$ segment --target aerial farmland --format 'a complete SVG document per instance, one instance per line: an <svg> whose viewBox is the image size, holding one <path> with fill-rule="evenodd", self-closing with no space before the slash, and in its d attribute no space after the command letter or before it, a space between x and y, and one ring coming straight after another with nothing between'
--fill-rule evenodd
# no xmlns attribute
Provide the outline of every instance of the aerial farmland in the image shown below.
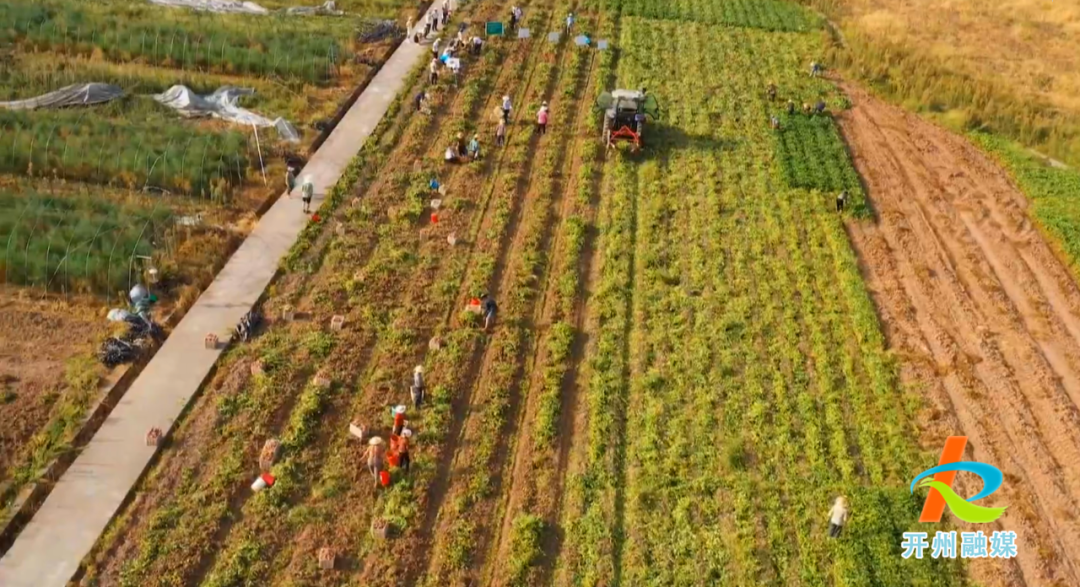
<svg viewBox="0 0 1080 587"><path fill-rule="evenodd" d="M1076 112L1067 90L1025 74L1000 75L1010 58L967 29L916 32L927 15L887 0L543 0L407 3L349 0L292 15L285 0L210 12L135 0L13 0L0 8L0 242L6 242L0 326L0 488L9 528L0 538L0 585L394 585L449 586L830 585L1080 585L1080 257ZM266 282L244 307L262 318L250 331L215 323L221 338L187 348L214 366L187 391L150 380L220 282L246 278L228 268L286 208L295 228ZM1061 45L1029 32L1071 23L1069 9L1037 14L1020 1L993 10L960 4L941 7L942 19L1000 35L1068 84ZM135 284L154 292L162 339L120 367L101 364L98 345L121 329L108 311L128 307ZM113 466L136 470L119 494L86 498L109 509L71 549L53 519L79 527L82 514L59 502L82 484L105 452ZM310 212L286 189L286 168L330 155L338 168ZM176 98L213 96L221 88L244 88L236 104L255 120L178 114ZM123 90L120 96L54 107L9 105L89 82ZM139 402L170 404L169 417L137 422L134 442L113 442ZM54 535L63 573L36 577L34 548ZM389 104L370 124L348 126L368 94ZM124 388L83 433L90 408L118 379ZM1011 34L993 24L997 9L1017 20ZM431 34L423 14L453 8ZM41 471L58 457L65 465L54 480ZM987 60L946 58L982 49Z"/></svg>

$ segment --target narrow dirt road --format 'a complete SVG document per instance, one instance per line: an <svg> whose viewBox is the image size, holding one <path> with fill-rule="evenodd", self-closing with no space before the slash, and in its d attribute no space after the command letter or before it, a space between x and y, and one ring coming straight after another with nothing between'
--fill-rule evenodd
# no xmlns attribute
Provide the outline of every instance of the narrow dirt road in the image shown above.
<svg viewBox="0 0 1080 587"><path fill-rule="evenodd" d="M1010 507L994 529L1017 531L1020 552L1014 562L974 564L976 578L986 584L1080 585L1080 413L1080 289L1026 215L1027 201L1001 169L965 140L875 98L856 87L844 86L854 107L837 118L865 183L877 220L847 223L891 347L899 354L904 383L925 394L932 408L923 423L925 444L938 447L947 434L969 435L967 459L991 463L1006 473L1004 486L981 504ZM977 492L979 487L960 487L965 496Z"/></svg>

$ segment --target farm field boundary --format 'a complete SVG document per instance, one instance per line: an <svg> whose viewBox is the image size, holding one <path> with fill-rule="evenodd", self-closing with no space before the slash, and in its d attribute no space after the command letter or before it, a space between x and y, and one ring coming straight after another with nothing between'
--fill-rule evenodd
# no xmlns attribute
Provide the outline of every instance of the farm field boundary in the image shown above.
<svg viewBox="0 0 1080 587"><path fill-rule="evenodd" d="M109 418L120 426L105 425L72 466L0 563L0 578L5 585L64 584L75 573L81 560L157 451L142 442L147 430L153 425L168 433L175 419L215 363L222 350L203 350L202 339L209 333L224 334L256 302L277 270L279 263L305 225L308 217L299 213L299 202L282 199L271 209L166 342ZM325 196L376 125L419 56L427 49L406 43L400 46L338 128L302 172L314 176L317 197ZM174 401L162 401L162 397L175 397Z"/></svg>
<svg viewBox="0 0 1080 587"><path fill-rule="evenodd" d="M892 351L902 358L900 373L904 383L924 389L930 405L929 432L937 443L944 435L962 432L971 438L971 459L996 464L1007 477L1004 500L1012 506L997 525L1018 532L1019 555L1001 570L972 565L974 578L989 585L1001 574L1012 584L1071 585L1080 581L1080 527L1075 523L1080 502L1080 475L1072 465L1080 460L1080 319L1080 288L1028 216L1028 201L1008 176L973 145L854 86L846 86L854 107L838 117L879 221L846 223Z"/></svg>

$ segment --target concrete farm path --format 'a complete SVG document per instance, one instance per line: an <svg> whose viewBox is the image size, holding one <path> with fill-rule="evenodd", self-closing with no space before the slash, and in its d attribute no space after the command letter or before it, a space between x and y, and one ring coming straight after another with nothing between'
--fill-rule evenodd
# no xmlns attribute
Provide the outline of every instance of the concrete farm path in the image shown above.
<svg viewBox="0 0 1080 587"><path fill-rule="evenodd" d="M52 491L0 562L0 585L7 587L49 587L66 585L150 463L158 448L145 446L145 435L152 426L168 433L209 374L225 347L205 349L203 340L209 332L223 336L254 306L276 273L280 263L308 221L299 198L280 197L185 316ZM349 162L355 157L402 88L411 70L429 48L405 41L395 51L299 175L313 177L316 207L340 178Z"/></svg>

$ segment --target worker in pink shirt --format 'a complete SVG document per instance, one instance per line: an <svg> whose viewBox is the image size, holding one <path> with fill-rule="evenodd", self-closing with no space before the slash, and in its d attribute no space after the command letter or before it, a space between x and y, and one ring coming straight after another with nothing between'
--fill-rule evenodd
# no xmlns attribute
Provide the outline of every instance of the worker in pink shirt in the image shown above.
<svg viewBox="0 0 1080 587"><path fill-rule="evenodd" d="M537 132L542 135L546 134L546 129L549 116L548 102L544 101L537 115Z"/></svg>

